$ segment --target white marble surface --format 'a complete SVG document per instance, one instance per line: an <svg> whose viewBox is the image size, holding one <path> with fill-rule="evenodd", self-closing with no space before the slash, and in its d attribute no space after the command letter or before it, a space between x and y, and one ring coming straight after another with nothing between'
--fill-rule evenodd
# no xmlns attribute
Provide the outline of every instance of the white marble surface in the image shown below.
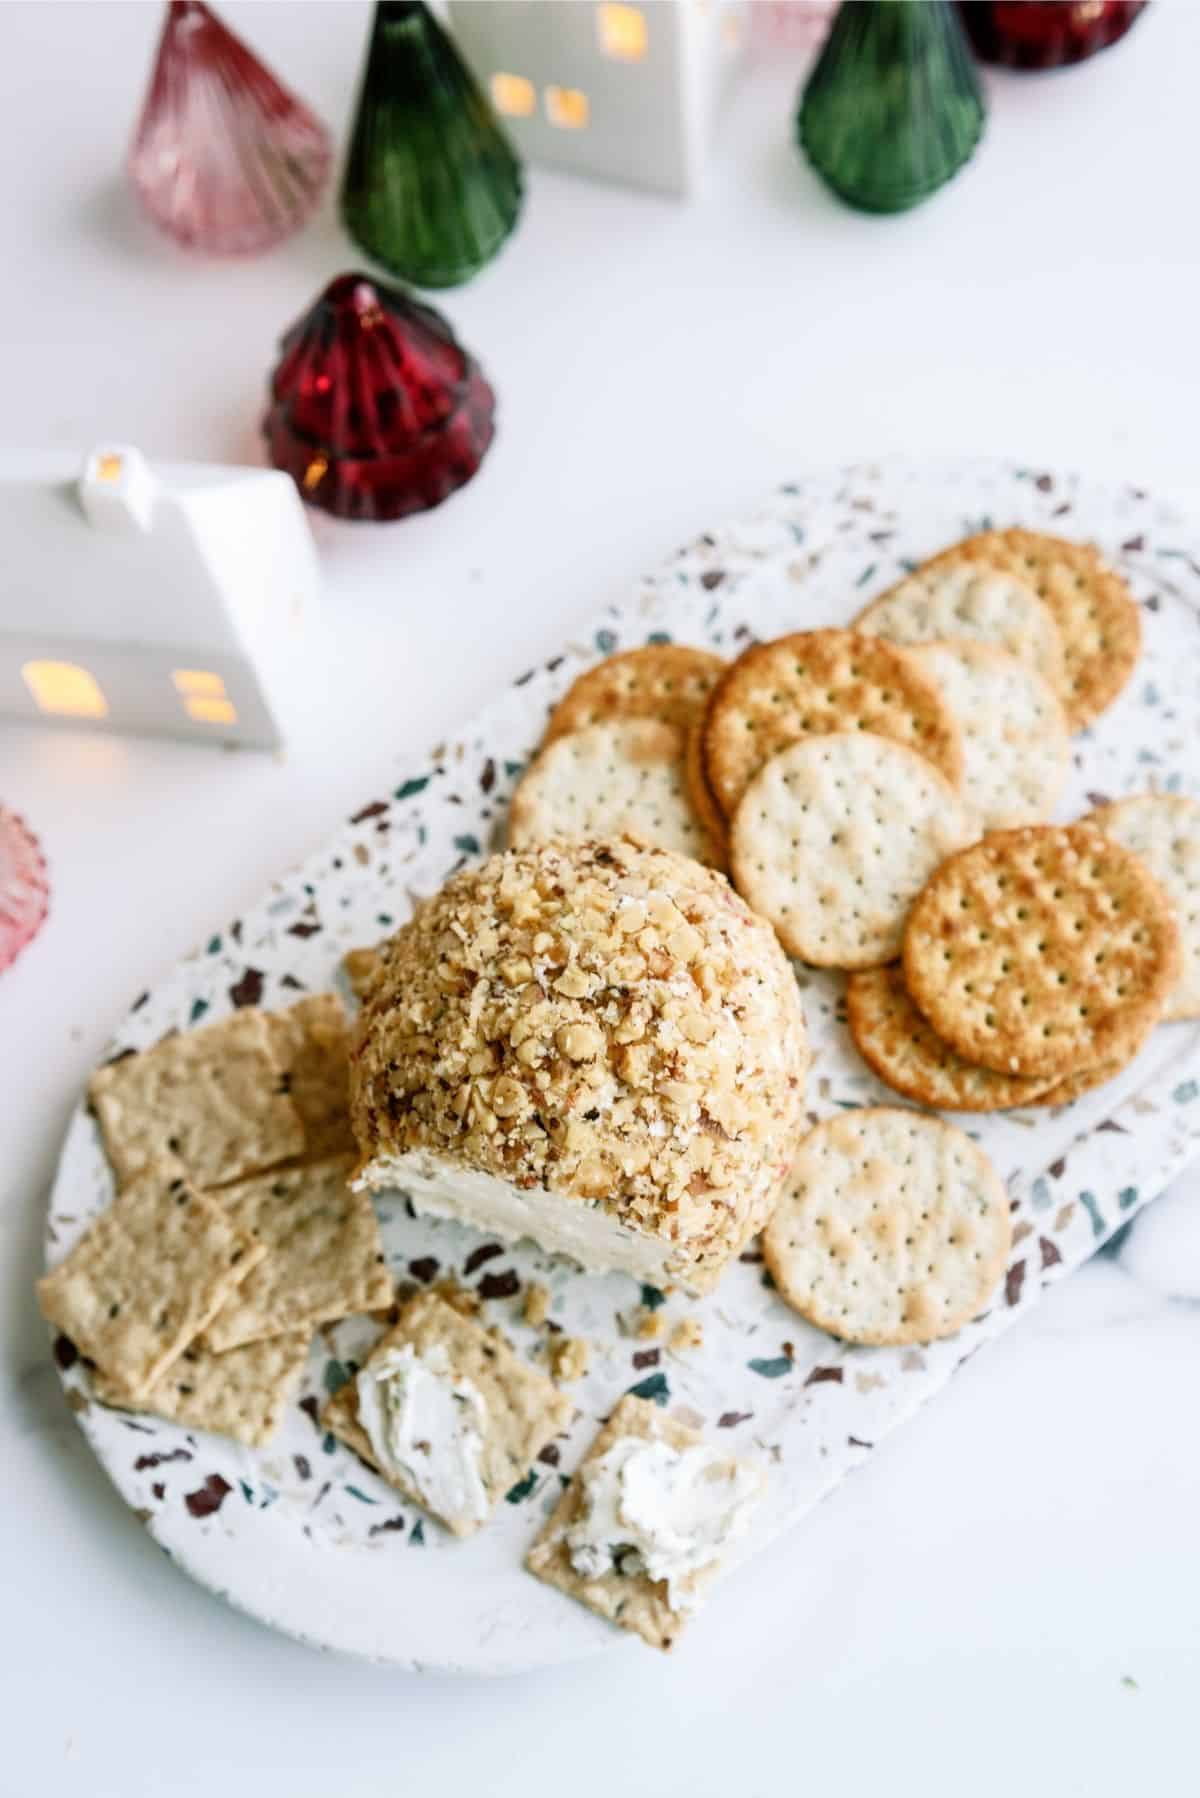
<svg viewBox="0 0 1200 1798"><path fill-rule="evenodd" d="M173 1570L110 1493L61 1404L32 1301L44 1196L67 1107L118 1014L139 988L304 851L385 775L670 548L803 465L893 450L984 450L1135 478L1200 499L1200 449L1188 396L1200 285L1191 189L1200 132L1187 92L1200 49L1200 12L1177 2L1154 7L1123 48L1078 71L1038 80L992 77L990 134L976 166L935 203L903 220L865 221L828 203L791 153L786 122L799 68L786 58L749 75L722 122L707 193L691 208L535 175L521 233L491 271L443 303L498 385L502 435L480 478L445 511L388 530L319 528L327 580L326 633L305 728L282 761L146 743L0 730L0 794L38 827L54 867L54 917L36 946L0 982L0 1426L7 1527L0 1533L0 1794L391 1793L408 1787L508 1795L568 1782L573 1792L770 1793L783 1786L979 1794L1189 1789L1200 1628L1195 1390L1200 1354L1200 1173L984 1355L801 1529L735 1578L675 1661L623 1646L601 1663L493 1685L410 1678L312 1655L226 1610ZM5 446L128 436L161 456L248 457L274 338L326 277L354 262L329 216L275 257L227 268L178 258L133 216L117 175L158 19L156 7L96 4L0 8L0 131L9 150L1 226ZM347 4L225 9L332 120L344 122L367 12Z"/></svg>

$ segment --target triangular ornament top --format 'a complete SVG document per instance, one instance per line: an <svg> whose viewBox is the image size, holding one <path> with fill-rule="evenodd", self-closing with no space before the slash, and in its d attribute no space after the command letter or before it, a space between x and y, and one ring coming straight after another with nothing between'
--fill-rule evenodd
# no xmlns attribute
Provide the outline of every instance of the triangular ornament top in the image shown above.
<svg viewBox="0 0 1200 1798"><path fill-rule="evenodd" d="M267 249L299 229L315 207L331 169L331 143L325 127L200 0L170 0L150 84L129 157L130 178L147 212L160 227L185 246L214 254L247 254Z"/></svg>
<svg viewBox="0 0 1200 1798"><path fill-rule="evenodd" d="M950 180L971 156L983 131L985 108L970 51L956 11L949 0L844 0L805 88L798 121L800 143L814 168L841 199L862 210L891 214L914 206Z"/></svg>
<svg viewBox="0 0 1200 1798"><path fill-rule="evenodd" d="M395 275L418 286L438 288L464 283L490 261L510 234L520 212L523 191L520 164L488 101L442 26L420 0L382 0L376 7L343 183L340 209L349 234L372 259Z"/></svg>
<svg viewBox="0 0 1200 1798"><path fill-rule="evenodd" d="M263 425L272 462L293 477L305 501L343 518L384 520L397 518L437 505L474 475L494 435L494 395L475 361L456 339L442 316L400 290L354 272L337 277L283 338L280 359L271 377L271 403Z"/></svg>

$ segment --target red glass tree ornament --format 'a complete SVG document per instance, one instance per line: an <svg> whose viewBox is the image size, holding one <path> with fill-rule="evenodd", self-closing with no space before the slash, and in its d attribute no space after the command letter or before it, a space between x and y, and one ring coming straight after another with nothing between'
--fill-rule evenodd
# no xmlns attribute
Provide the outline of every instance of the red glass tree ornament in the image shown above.
<svg viewBox="0 0 1200 1798"><path fill-rule="evenodd" d="M1113 44L1124 35L1142 11L1147 0L1007 0L960 0L960 12L976 53L986 61L1026 70L1046 69L1077 62Z"/></svg>
<svg viewBox="0 0 1200 1798"><path fill-rule="evenodd" d="M0 804L0 971L6 969L37 934L48 915L49 887L46 865L37 841L19 816Z"/></svg>
<svg viewBox="0 0 1200 1798"><path fill-rule="evenodd" d="M252 253L268 248L298 230L314 209L331 169L331 143L325 128L199 0L170 0L148 93L130 154L129 174L145 208L157 224L184 246L216 254Z"/></svg>
<svg viewBox="0 0 1200 1798"><path fill-rule="evenodd" d="M390 520L436 506L474 475L494 435L494 395L473 358L464 350L441 315L396 289L358 274L344 274L329 285L312 309L286 333L271 381L271 404L263 424L272 463L293 477L305 501L346 519Z"/></svg>

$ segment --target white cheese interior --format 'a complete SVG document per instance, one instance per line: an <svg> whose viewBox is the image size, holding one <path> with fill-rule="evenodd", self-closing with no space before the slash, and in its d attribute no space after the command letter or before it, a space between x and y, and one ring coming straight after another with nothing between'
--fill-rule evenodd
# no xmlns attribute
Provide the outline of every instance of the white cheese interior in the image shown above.
<svg viewBox="0 0 1200 1798"><path fill-rule="evenodd" d="M357 1376L358 1414L380 1466L394 1477L405 1478L431 1512L448 1523L479 1523L487 1519L490 1506L480 1467L488 1410L480 1392L468 1379L455 1377L444 1348L435 1343L421 1357L409 1343L363 1368Z"/></svg>
<svg viewBox="0 0 1200 1798"><path fill-rule="evenodd" d="M360 1177L365 1185L395 1187L408 1194L417 1212L456 1219L510 1242L528 1238L548 1252L566 1255L591 1272L622 1272L640 1280L658 1284L666 1283L669 1243L623 1226L598 1204L581 1199L552 1193L543 1188L522 1189L494 1175L457 1165L422 1150L398 1156L378 1156Z"/></svg>
<svg viewBox="0 0 1200 1798"><path fill-rule="evenodd" d="M675 1612L692 1608L699 1595L694 1576L712 1571L725 1549L745 1533L759 1494L760 1480L755 1470L702 1443L680 1450L664 1442L622 1436L595 1462L585 1462L581 1474L585 1497L584 1510L565 1535L573 1566L587 1578L597 1578L616 1570L628 1575L642 1572L667 1584L667 1602Z"/></svg>

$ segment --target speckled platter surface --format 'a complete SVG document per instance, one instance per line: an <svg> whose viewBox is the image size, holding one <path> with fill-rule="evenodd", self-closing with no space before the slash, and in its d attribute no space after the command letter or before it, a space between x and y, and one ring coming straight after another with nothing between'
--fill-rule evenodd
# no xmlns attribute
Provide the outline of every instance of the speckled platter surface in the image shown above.
<svg viewBox="0 0 1200 1798"><path fill-rule="evenodd" d="M798 1520L973 1354L1161 1191L1200 1148L1200 1024L1165 1025L1121 1078L1070 1108L962 1119L996 1162L1014 1204L1014 1246L1005 1279L989 1311L954 1338L920 1350L845 1347L805 1324L774 1296L752 1251L703 1302L661 1295L621 1277L589 1277L526 1246L509 1250L451 1222L413 1219L401 1193L378 1202L394 1276L414 1288L450 1272L480 1292L485 1323L500 1325L527 1354L539 1337L521 1323L522 1288L535 1277L553 1291L552 1318L593 1345L590 1375L573 1388L578 1417L472 1541L453 1541L314 1425L318 1404L360 1361L374 1329L355 1320L317 1334L301 1394L275 1442L263 1450L95 1404L83 1366L61 1366L69 1404L118 1490L168 1554L197 1579L265 1622L315 1644L409 1667L501 1672L554 1663L630 1641L523 1572L522 1555L614 1399L631 1388L763 1459L771 1484L749 1553ZM439 746L394 789L373 793L331 843L135 1003L113 1046L137 1049L246 1003L276 1008L333 983L344 950L379 940L452 870L498 842L509 796L552 706L581 668L612 651L665 637L736 653L750 637L847 620L911 564L958 536L993 525L1021 524L1095 541L1127 576L1143 609L1145 649L1130 686L1094 729L1073 741L1073 772L1057 817L1148 788L1200 794L1200 534L1144 492L989 462L862 465L783 486L755 516L703 537L497 699L464 736ZM808 1091L813 1117L891 1098L856 1056L844 1026L841 979L799 972L815 1058ZM111 1197L111 1179L93 1122L80 1107L65 1140L48 1219L47 1264L54 1265ZM624 1322L643 1303L703 1321L704 1349L682 1355L625 1333ZM714 1627L719 1591L693 1630Z"/></svg>

